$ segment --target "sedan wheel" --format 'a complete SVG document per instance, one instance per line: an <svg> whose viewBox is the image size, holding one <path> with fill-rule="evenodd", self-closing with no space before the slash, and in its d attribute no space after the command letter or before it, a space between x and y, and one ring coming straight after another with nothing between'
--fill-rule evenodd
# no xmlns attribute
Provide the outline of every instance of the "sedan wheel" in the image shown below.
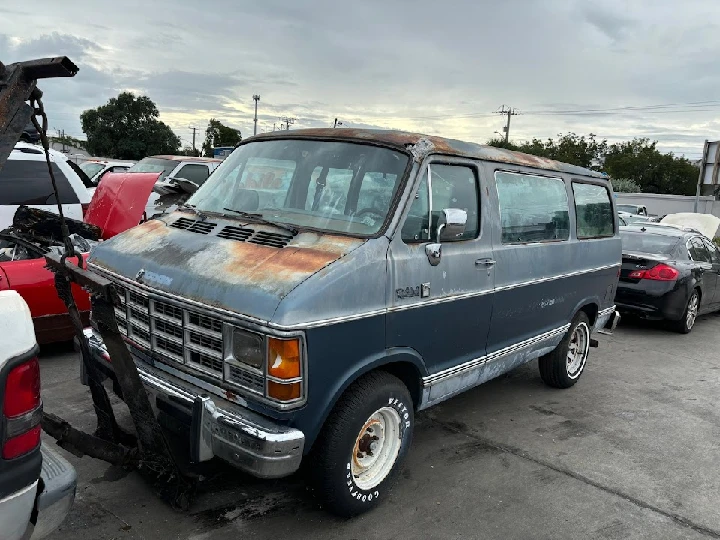
<svg viewBox="0 0 720 540"><path fill-rule="evenodd" d="M690 297L686 306L686 309L681 319L674 323L675 330L684 334L690 333L696 321L699 309L700 296L697 290L694 290Z"/></svg>

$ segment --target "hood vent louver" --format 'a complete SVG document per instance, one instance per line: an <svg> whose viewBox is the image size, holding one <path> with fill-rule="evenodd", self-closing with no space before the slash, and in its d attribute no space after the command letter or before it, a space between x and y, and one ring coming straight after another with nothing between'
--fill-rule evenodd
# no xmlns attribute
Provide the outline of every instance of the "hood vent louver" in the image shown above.
<svg viewBox="0 0 720 540"><path fill-rule="evenodd" d="M174 222L169 226L180 229L199 234L209 234L218 224L205 221L188 219L189 218L180 218Z"/></svg>
<svg viewBox="0 0 720 540"><path fill-rule="evenodd" d="M220 238L242 242L247 242L270 247L283 248L292 240L293 236L289 235L264 231L256 231L252 228L232 226L226 226L216 235Z"/></svg>
<svg viewBox="0 0 720 540"><path fill-rule="evenodd" d="M264 231L259 231L248 241L251 243L268 246L270 247L283 248L292 240L293 236L283 234L266 232Z"/></svg>
<svg viewBox="0 0 720 540"><path fill-rule="evenodd" d="M230 226L225 226L217 236L221 238L243 242L247 241L253 234L254 230L249 228Z"/></svg>

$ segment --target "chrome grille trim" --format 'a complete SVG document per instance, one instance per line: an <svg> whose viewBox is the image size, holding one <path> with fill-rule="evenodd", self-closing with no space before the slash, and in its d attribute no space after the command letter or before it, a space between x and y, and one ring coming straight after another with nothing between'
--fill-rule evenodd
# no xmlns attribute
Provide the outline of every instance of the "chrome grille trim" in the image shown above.
<svg viewBox="0 0 720 540"><path fill-rule="evenodd" d="M116 284L115 288L120 298L120 306L115 308L116 317L120 331L129 340L153 353L162 361L185 364L219 379L223 379L223 323L221 319L177 306L169 302L154 298L143 292L126 288Z"/></svg>

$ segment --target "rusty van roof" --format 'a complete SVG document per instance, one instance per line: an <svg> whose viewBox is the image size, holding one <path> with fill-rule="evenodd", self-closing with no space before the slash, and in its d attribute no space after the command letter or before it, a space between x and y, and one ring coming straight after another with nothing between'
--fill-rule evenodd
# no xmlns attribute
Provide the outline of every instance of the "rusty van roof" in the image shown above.
<svg viewBox="0 0 720 540"><path fill-rule="evenodd" d="M607 178L599 172L550 159L495 147L440 137L402 131L347 128L313 128L288 131L278 131L259 134L244 140L241 144L254 141L273 139L316 139L371 143L392 147L412 154L418 162L428 154L437 154L470 158L549 170L588 177Z"/></svg>

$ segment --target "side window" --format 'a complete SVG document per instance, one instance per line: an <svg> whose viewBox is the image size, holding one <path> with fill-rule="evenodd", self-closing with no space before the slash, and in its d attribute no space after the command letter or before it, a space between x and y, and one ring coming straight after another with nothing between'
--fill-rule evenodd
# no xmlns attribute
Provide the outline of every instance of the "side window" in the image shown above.
<svg viewBox="0 0 720 540"><path fill-rule="evenodd" d="M694 261L703 262L711 262L710 254L707 249L703 243L702 239L698 237L692 237L688 243L688 247L690 255Z"/></svg>
<svg viewBox="0 0 720 540"><path fill-rule="evenodd" d="M47 166L46 161L16 160L7 160L0 173L0 205L53 205L57 204ZM76 204L80 202L75 191L65 175L56 163L52 163L52 169L55 177L61 204Z"/></svg>
<svg viewBox="0 0 720 540"><path fill-rule="evenodd" d="M537 176L521 173L497 171L495 176L499 201L502 232L502 243L507 244L567 240L569 236L569 210L567 192L563 179Z"/></svg>
<svg viewBox="0 0 720 540"><path fill-rule="evenodd" d="M195 164L186 164L174 175L178 178L183 178L193 182L201 186L209 176L209 171L207 165Z"/></svg>
<svg viewBox="0 0 720 540"><path fill-rule="evenodd" d="M434 237L444 209L453 208L461 209L467 211L467 221L464 233L451 241L467 240L477 237L479 230L479 215L478 182L475 172L471 167L460 165L451 165L431 164L430 169L430 174L432 189L432 209L428 195L428 180L427 167L422 178L414 199L402 228L401 237L407 243L427 241ZM427 227L430 214L433 222Z"/></svg>
<svg viewBox="0 0 720 540"><path fill-rule="evenodd" d="M581 239L614 236L614 219L609 191L604 186L598 185L573 182L572 186L574 195L577 223L577 237Z"/></svg>
<svg viewBox="0 0 720 540"><path fill-rule="evenodd" d="M710 261L714 264L720 264L720 252L715 244L708 240L702 239L705 246L710 255Z"/></svg>

